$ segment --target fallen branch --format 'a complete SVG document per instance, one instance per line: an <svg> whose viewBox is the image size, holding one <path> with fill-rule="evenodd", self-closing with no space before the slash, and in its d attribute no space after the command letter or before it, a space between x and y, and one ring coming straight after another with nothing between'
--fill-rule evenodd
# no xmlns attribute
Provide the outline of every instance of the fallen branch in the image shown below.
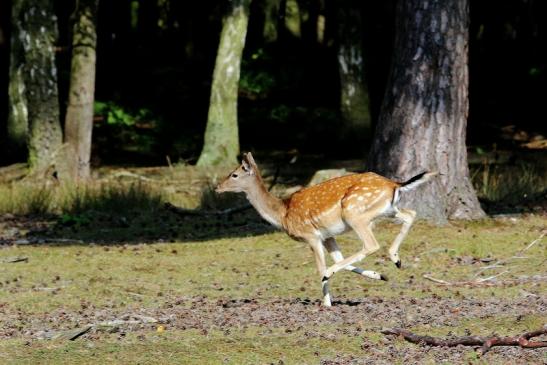
<svg viewBox="0 0 547 365"><path fill-rule="evenodd" d="M494 336L490 337L468 336L457 337L449 339L445 339L429 336L418 335L407 330L398 328L385 329L380 332L386 335L391 335L402 336L406 341L417 344L424 344L432 346L450 347L454 347L459 345L480 347L480 351L484 354L490 350L493 346L519 346L522 348L536 348L547 347L547 341L530 341L531 338L547 334L547 325L541 329L534 331L527 332L519 336L503 337Z"/></svg>
<svg viewBox="0 0 547 365"><path fill-rule="evenodd" d="M1 262L4 263L13 263L24 262L28 262L28 257L18 256L11 256L13 257L8 257L2 260Z"/></svg>

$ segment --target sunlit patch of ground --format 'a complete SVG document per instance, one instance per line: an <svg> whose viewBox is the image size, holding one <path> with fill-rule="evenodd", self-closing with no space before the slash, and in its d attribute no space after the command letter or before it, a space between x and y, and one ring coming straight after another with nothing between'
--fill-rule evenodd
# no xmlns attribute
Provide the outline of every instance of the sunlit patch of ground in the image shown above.
<svg viewBox="0 0 547 365"><path fill-rule="evenodd" d="M330 310L319 306L320 286L311 252L305 244L292 241L282 233L247 229L235 230L225 238L196 240L173 238L174 242L138 243L138 237L130 242L102 244L53 242L30 245L6 245L0 251L0 363L46 362L51 363L234 363L398 363L479 362L488 363L511 362L542 363L547 361L545 349L493 348L482 360L472 348L460 347L449 349L423 347L381 335L380 330L385 327L403 327L419 333L444 337L452 335L513 335L540 327L547 323L547 237L530 244L545 232L547 217L538 215L472 222L458 222L438 228L419 221L401 247L403 269L398 270L387 257L388 242L397 234L398 225L381 222L375 229L383 250L361 262L363 267L381 272L389 277L388 283L369 280L348 272L337 273L330 284L335 304ZM358 250L360 243L352 233L338 239L345 254ZM87 331L72 341L67 339L87 327ZM197 230L207 229L215 223L205 222Z"/></svg>

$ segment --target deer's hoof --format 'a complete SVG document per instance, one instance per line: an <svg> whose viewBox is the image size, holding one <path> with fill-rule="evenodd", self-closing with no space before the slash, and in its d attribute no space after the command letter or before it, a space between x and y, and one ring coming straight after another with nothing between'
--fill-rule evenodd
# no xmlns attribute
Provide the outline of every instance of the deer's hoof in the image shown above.
<svg viewBox="0 0 547 365"><path fill-rule="evenodd" d="M399 267L399 270L402 266L401 260L398 260L395 264L398 269Z"/></svg>

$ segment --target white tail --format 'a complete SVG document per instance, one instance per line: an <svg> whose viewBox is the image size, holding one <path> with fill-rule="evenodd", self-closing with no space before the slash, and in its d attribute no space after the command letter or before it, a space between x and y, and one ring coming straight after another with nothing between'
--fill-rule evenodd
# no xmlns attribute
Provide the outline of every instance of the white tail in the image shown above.
<svg viewBox="0 0 547 365"><path fill-rule="evenodd" d="M216 189L217 193L228 192L244 192L250 202L263 218L275 226L284 229L289 236L297 240L308 242L313 250L323 289L323 303L326 307L331 305L328 282L332 275L342 269L348 270L369 278L387 280L384 276L374 271L360 269L352 265L379 250L379 245L370 229L372 221L381 216L394 216L403 222L402 228L389 249L390 258L400 269L401 263L398 252L401 244L414 220L416 213L408 209L400 209L396 207L400 192L407 192L426 182L438 173L434 172L422 173L404 183L398 183L373 173L353 174L332 179L296 192L283 201L269 193L265 187L257 166L251 154L247 152L243 158L242 164L229 175ZM362 250L345 259L333 237L353 228L363 243ZM326 248L334 260L335 264L327 268L323 248Z"/></svg>

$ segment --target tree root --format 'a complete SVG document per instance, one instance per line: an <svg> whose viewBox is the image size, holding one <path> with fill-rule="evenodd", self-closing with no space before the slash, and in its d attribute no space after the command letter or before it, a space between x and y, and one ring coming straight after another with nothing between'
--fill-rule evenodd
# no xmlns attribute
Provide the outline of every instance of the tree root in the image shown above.
<svg viewBox="0 0 547 365"><path fill-rule="evenodd" d="M417 344L424 344L432 346L450 347L454 347L459 345L480 347L481 354L486 354L493 346L519 346L522 348L536 348L547 347L547 341L530 341L531 338L547 334L547 325L541 329L524 333L524 334L516 336L504 337L493 336L491 337L469 336L456 337L449 339L445 339L429 336L418 335L404 329L399 328L385 329L381 331L382 334L391 335L402 336L406 341Z"/></svg>

